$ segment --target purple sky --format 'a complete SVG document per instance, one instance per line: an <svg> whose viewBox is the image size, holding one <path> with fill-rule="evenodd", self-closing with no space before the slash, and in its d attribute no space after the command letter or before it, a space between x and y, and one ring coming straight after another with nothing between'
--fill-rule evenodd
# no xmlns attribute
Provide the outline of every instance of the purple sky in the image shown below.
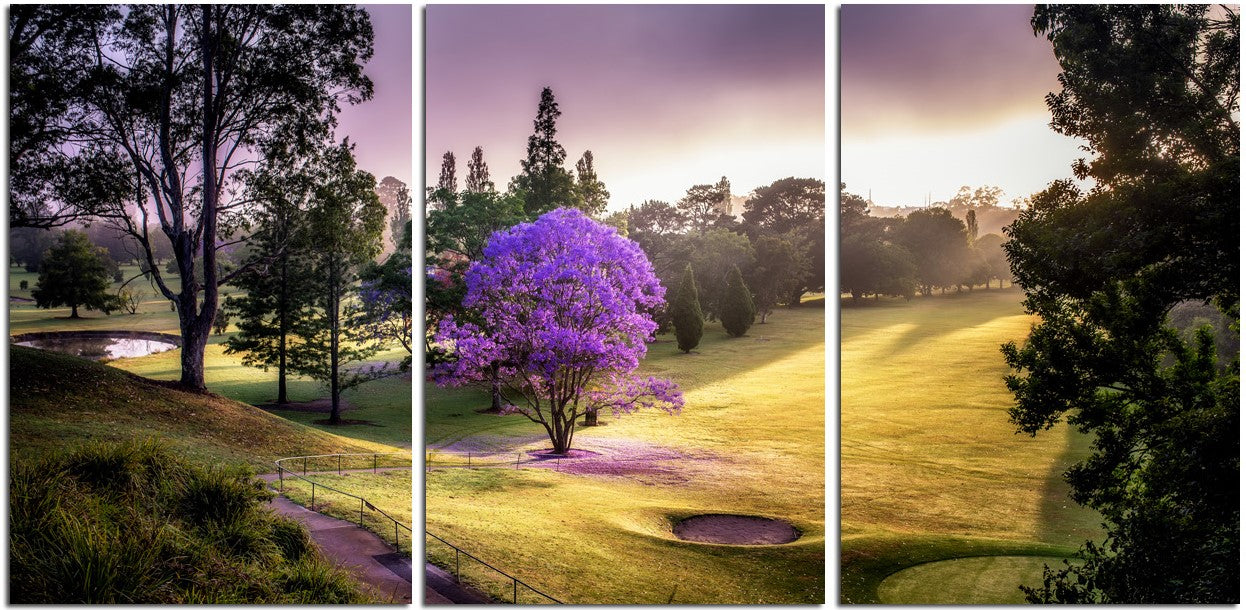
<svg viewBox="0 0 1246 610"><path fill-rule="evenodd" d="M426 176L435 183L444 151L456 153L460 188L473 147L483 146L493 181L502 189L519 170L543 85L551 87L562 112L556 137L566 150L569 170L585 150L593 150L597 172L611 194L612 211L652 198L674 202L693 184L716 182L724 174L738 195L786 176L824 177L824 8L820 5L633 5L627 6L431 5L426 11Z"/></svg>
<svg viewBox="0 0 1246 610"><path fill-rule="evenodd" d="M849 191L863 195L872 191L876 204L921 204L928 192L935 201L948 199L960 185L999 185L1008 199L1025 196L1042 189L1053 179L1071 177L1070 163L1078 156L1076 140L1051 132L1044 95L1058 89L1058 67L1048 41L1034 35L1029 23L1033 5L845 5L840 12L841 80L841 170Z"/></svg>
<svg viewBox="0 0 1246 610"><path fill-rule="evenodd" d="M355 153L359 167L374 174L378 182L386 176L393 176L412 186L412 64L411 7L407 5L363 5L371 16L374 33L374 54L364 70L374 83L374 99L356 106L344 106L339 116L338 137L349 136L356 145Z"/></svg>

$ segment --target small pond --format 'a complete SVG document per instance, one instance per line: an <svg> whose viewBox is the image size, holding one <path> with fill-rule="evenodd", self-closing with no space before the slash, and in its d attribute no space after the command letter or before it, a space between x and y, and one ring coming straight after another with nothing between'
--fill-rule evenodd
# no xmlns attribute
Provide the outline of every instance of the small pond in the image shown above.
<svg viewBox="0 0 1246 610"><path fill-rule="evenodd" d="M14 345L36 348L96 360L107 360L137 357L167 351L178 347L176 340L171 337L166 338L156 333L129 334L125 333L110 334L65 332L63 333L34 333L15 337Z"/></svg>

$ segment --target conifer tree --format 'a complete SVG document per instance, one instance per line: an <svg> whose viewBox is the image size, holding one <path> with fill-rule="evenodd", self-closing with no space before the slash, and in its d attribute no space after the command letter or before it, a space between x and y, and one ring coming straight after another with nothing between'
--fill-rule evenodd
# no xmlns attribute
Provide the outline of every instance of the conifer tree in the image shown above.
<svg viewBox="0 0 1246 610"><path fill-rule="evenodd" d="M364 367L348 370L343 365L364 360L376 353L380 347L363 322L356 317L362 312L352 300L357 294L358 271L380 251L380 241L385 225L385 209L375 192L375 177L356 168L352 147L348 141L327 151L324 177L314 188L307 216L309 234L315 236L312 269L317 282L315 304L320 313L298 331L305 345L292 369L328 385L331 403L330 424L341 424L340 398L343 391L379 376L381 371Z"/></svg>
<svg viewBox="0 0 1246 610"><path fill-rule="evenodd" d="M525 213L534 215L560 207L577 207L578 197L572 175L563 167L566 157L566 150L555 140L556 120L561 114L550 87L545 87L542 91L534 126L534 134L528 137L527 156L521 163L521 173L513 178L510 189L523 197Z"/></svg>
<svg viewBox="0 0 1246 610"><path fill-rule="evenodd" d="M438 189L443 189L452 193L457 192L456 163L455 155L450 150L443 154L443 160L438 182Z"/></svg>
<svg viewBox="0 0 1246 610"><path fill-rule="evenodd" d="M305 228L305 209L313 181L302 164L296 165L290 159L281 159L248 176L248 190L261 204L257 211L256 228L249 240L251 252L244 264L244 269L231 283L243 293L226 299L223 314L235 319L238 331L225 342L225 354L241 353L243 364L267 370L275 367L278 375L277 404L288 404L287 377L302 342L292 341L297 329L309 321L315 282L311 275L310 241Z"/></svg>
<svg viewBox="0 0 1246 610"><path fill-rule="evenodd" d="M605 186L598 178L593 164L594 160L592 151L586 151L576 165L576 188L581 210L590 215L595 216L604 212L610 195Z"/></svg>
<svg viewBox="0 0 1246 610"><path fill-rule="evenodd" d="M687 354L698 345L703 335L704 318L700 305L692 268L689 263L685 268L679 288L674 299L671 304L671 316L679 349Z"/></svg>
<svg viewBox="0 0 1246 610"><path fill-rule="evenodd" d="M733 265L728 277L724 300L722 304L720 316L724 328L731 337L742 337L753 324L756 311L752 296L744 282L738 266Z"/></svg>
<svg viewBox="0 0 1246 610"><path fill-rule="evenodd" d="M487 165L483 159L483 150L481 146L476 146L468 163L468 174L465 187L469 193L480 194L494 191L494 186L490 179L489 170Z"/></svg>

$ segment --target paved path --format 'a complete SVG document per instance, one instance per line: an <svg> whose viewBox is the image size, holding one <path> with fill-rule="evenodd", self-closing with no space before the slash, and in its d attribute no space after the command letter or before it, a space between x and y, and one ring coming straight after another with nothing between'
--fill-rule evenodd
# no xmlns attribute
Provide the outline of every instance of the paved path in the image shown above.
<svg viewBox="0 0 1246 610"><path fill-rule="evenodd" d="M280 495L272 501L272 508L278 513L297 519L308 528L313 539L334 562L351 570L358 578L379 591L382 598L408 604L412 602L412 566L410 558L392 552L389 546L382 541L383 550L374 544L380 539L374 534L354 524L311 511ZM451 574L430 563L425 563L425 592L424 601L425 605L478 604L494 603L486 595L458 583ZM271 473L257 476L271 485L278 481L278 474ZM341 473L373 473L373 469L343 469ZM308 471L307 476L337 474L337 470L325 471ZM410 469L412 467L381 467L376 472ZM382 554L369 555L378 551Z"/></svg>
<svg viewBox="0 0 1246 610"><path fill-rule="evenodd" d="M327 516L307 509L280 495L271 500L270 507L279 514L296 519L305 525L324 556L350 572L381 598L393 603L408 604L412 602L412 575L410 558L396 552L375 534L352 523ZM276 474L260 476L264 479L275 478Z"/></svg>
<svg viewBox="0 0 1246 610"><path fill-rule="evenodd" d="M472 604L477 605L494 603L485 595L455 581L453 576L440 568L430 563L425 563L425 605Z"/></svg>

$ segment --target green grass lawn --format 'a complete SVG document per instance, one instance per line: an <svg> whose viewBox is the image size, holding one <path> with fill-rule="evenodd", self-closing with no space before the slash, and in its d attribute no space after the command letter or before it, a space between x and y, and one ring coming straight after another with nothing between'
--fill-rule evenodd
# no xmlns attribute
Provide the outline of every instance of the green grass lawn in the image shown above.
<svg viewBox="0 0 1246 610"><path fill-rule="evenodd" d="M175 452L206 463L245 463L262 472L274 470L273 460L287 456L342 452L390 452L393 448L376 442L353 439L304 426L223 397L183 392L137 378L115 368L74 357L15 346L10 348L9 449L11 456L32 459L98 441L113 442L154 437L168 443Z"/></svg>
<svg viewBox="0 0 1246 610"><path fill-rule="evenodd" d="M902 300L871 301L843 308L841 316L841 454L842 600L846 602L878 602L878 586L890 575L921 563L979 555L1067 556L1087 538L1098 536L1097 515L1072 503L1060 473L1087 454L1088 440L1064 424L1034 438L1016 433L1006 414L1013 401L1002 380L1007 371L998 347L1007 340L1023 340L1034 320L1022 312L1019 290L1006 289ZM1033 562L1003 562L979 574L967 568L961 581L952 577L964 564L943 564L937 580L945 593L960 587L964 604L982 600L981 590L1008 591L1008 596L988 601L1015 601L1016 584L1033 576ZM929 600L910 589L892 589L890 603Z"/></svg>
<svg viewBox="0 0 1246 610"><path fill-rule="evenodd" d="M572 474L545 469L435 469L426 477L426 524L432 532L568 603L821 603L824 599L825 520L824 507L824 310L817 301L796 309L778 309L764 325L754 325L745 338L729 339L719 324L708 324L701 345L690 356L680 353L670 335L651 345L639 373L670 377L680 384L687 402L682 415L648 412L617 418L602 414L605 425L576 432L576 447L621 455L664 454L652 470L620 476ZM488 394L475 390L449 390L427 386L425 442L433 449L510 452L549 447L542 429L520 417L476 413L488 405ZM803 533L795 543L775 546L712 545L678 540L670 533L673 522L700 513L739 513L787 519ZM430 542L429 557L445 566L453 562L453 552ZM510 590L495 594L510 600Z"/></svg>
<svg viewBox="0 0 1246 610"><path fill-rule="evenodd" d="M277 415L349 438L407 449L411 448L411 375L396 375L368 383L346 392L343 397L353 408L345 412L344 417L369 423L330 428L313 422L327 418L325 414L274 410ZM81 310L82 319L69 319L69 308L42 309L29 302L10 300L10 335L32 332L83 330L139 330L179 334L177 314L169 309L169 303L141 278L128 285L146 294L138 314L115 312L111 315ZM211 335L205 354L205 374L209 390L224 397L254 405L271 402L276 396L276 373L242 365L240 354L225 355L223 344L235 330L231 324L225 333ZM180 349L138 358L118 359L110 365L152 379L175 380L180 377ZM310 379L291 375L288 382L289 399L297 403L327 396L325 385ZM26 280L32 290L39 274L9 266L10 296L30 297L29 291L20 291L20 281ZM373 356L370 360L397 363L408 354L399 347L391 347ZM127 266L122 268L127 278L137 272L137 267ZM171 280L173 290L179 289L174 275ZM221 300L234 291L227 286ZM114 283L114 291L122 284Z"/></svg>

